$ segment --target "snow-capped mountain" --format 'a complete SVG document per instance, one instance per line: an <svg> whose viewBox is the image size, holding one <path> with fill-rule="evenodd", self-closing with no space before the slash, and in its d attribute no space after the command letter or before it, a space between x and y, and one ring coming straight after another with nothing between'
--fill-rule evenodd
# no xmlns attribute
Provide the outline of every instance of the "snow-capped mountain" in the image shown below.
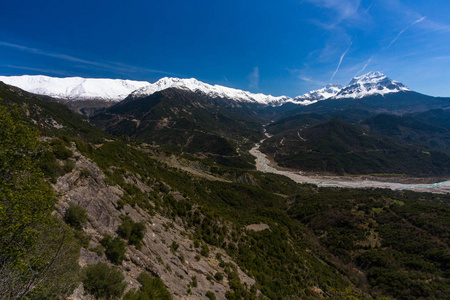
<svg viewBox="0 0 450 300"><path fill-rule="evenodd" d="M347 86L335 85L331 84L321 89L311 91L303 95L293 98L286 96L273 96L260 93L255 94L250 92L218 85L211 85L200 81L194 78L186 79L164 77L153 83L142 81L137 81L114 79L99 79L75 77L61 78L55 78L41 75L33 76L26 75L22 76L0 76L0 81L16 86L29 92L69 100L96 100L121 101L127 97L136 98L143 97L168 88L178 88L204 94L213 97L219 97L231 99L240 102L250 102L273 106L279 106L289 102L300 105L309 105L324 100L331 99L352 98L356 99L378 94L385 94L410 90L401 83L390 79L380 72L371 72L365 75L354 77Z"/></svg>
<svg viewBox="0 0 450 300"><path fill-rule="evenodd" d="M341 90L344 86L337 84L329 84L323 88L311 91L300 96L295 97L293 100L294 103L300 103L304 105L315 103L315 102L328 99L333 97L337 95Z"/></svg>
<svg viewBox="0 0 450 300"><path fill-rule="evenodd" d="M25 76L0 76L0 80L7 84L15 86L32 93L50 96L56 98L70 100L97 100L120 101L137 89L141 88L151 83L144 81L136 81L116 79L108 79L86 78L76 77L58 78L39 75L35 76L23 75Z"/></svg>
<svg viewBox="0 0 450 300"><path fill-rule="evenodd" d="M347 86L343 87L336 95L334 98L338 99L343 98L353 98L357 99L373 95L382 95L386 94L399 92L404 91L410 91L406 86L399 82L392 80L380 72L370 72L365 75L354 77Z"/></svg>
<svg viewBox="0 0 450 300"><path fill-rule="evenodd" d="M151 84L135 91L131 95L131 97L136 98L150 95L156 92L169 88L177 88L184 89L205 94L211 97L219 97L231 99L238 101L251 102L263 104L274 105L282 104L291 99L290 97L284 96L275 97L270 95L266 95L261 93L256 94L241 90L217 85L211 85L200 81L194 78L186 79L164 77L153 84Z"/></svg>

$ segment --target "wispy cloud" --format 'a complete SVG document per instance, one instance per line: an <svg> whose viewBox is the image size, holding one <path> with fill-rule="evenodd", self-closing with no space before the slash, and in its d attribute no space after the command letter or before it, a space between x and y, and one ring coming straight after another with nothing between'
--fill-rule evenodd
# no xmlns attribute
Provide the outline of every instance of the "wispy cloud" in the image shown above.
<svg viewBox="0 0 450 300"><path fill-rule="evenodd" d="M373 5L375 1L376 0L373 0L365 11L367 14L369 12Z"/></svg>
<svg viewBox="0 0 450 300"><path fill-rule="evenodd" d="M173 74L168 72L159 70L143 68L114 62L105 63L93 61L88 60L65 54L34 48L16 44L4 42L0 42L0 46L15 49L32 54L50 57L70 62L86 65L92 66L112 71L119 72L142 71L142 72L157 73L173 75Z"/></svg>
<svg viewBox="0 0 450 300"><path fill-rule="evenodd" d="M305 0L308 2L318 7L328 9L332 11L336 14L337 18L336 20L338 23L344 20L355 18L358 18L358 11L362 0Z"/></svg>
<svg viewBox="0 0 450 300"><path fill-rule="evenodd" d="M36 68L24 66L11 65L7 64L6 65L2 64L0 67L3 67L11 69L25 70L37 72L42 73L48 73L56 75L67 76L69 76L73 74L64 71L51 69L41 68Z"/></svg>
<svg viewBox="0 0 450 300"><path fill-rule="evenodd" d="M385 49L389 49L398 39L403 33L413 26L421 22L426 19L426 16L425 16L413 22L406 27L397 34L397 35L390 43Z"/></svg>
<svg viewBox="0 0 450 300"><path fill-rule="evenodd" d="M299 75L298 78L303 81L309 84L315 85L322 86L326 85L327 83L323 81L313 79L310 77L305 76L303 75Z"/></svg>
<svg viewBox="0 0 450 300"><path fill-rule="evenodd" d="M254 89L259 89L259 67L255 67L253 71L248 75L249 83L250 81L249 88Z"/></svg>
<svg viewBox="0 0 450 300"><path fill-rule="evenodd" d="M351 42L347 49L345 51L341 56L337 67L332 76L330 80L331 81L333 80L340 67L341 64L345 56L350 49L353 43L354 42Z"/></svg>

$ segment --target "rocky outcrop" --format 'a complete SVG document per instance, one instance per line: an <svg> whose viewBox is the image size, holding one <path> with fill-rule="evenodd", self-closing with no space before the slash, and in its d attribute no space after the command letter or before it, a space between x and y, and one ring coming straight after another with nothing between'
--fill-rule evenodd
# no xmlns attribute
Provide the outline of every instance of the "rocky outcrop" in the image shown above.
<svg viewBox="0 0 450 300"><path fill-rule="evenodd" d="M133 208L126 204L120 211L116 203L125 192L118 186L112 186L107 183L105 176L97 165L77 151L72 147L73 155L72 159L75 167L72 171L59 178L53 187L60 196L57 206L57 211L62 217L71 202L86 208L89 221L83 232L91 237L90 249L99 244L105 234L116 236L116 230L121 223L120 214L126 214L135 222L145 223L146 231L140 251L129 244L126 254L126 258L119 267L123 270L129 288L137 288L140 284L134 279L144 270L161 278L175 299L208 299L205 295L207 291L213 292L218 299L225 299L225 294L229 287L226 277L221 281L214 280L214 276L217 272L224 273L215 254L220 253L224 262L233 262L222 249L211 249L208 257L200 256L200 249L195 247L193 242L189 237L190 232L183 227L181 222L177 222L160 215L152 216L137 206ZM95 253L83 248L80 254L79 263L81 267L101 261L107 262L106 256L100 257ZM145 184L136 176L130 175L126 180L128 184L133 184L145 192L152 192L152 187ZM91 299L83 291L82 286L76 289L71 299ZM256 282L238 268L238 273L242 282L250 286ZM182 200L183 196L175 191L171 191L177 201ZM197 278L197 286L192 286L193 277ZM174 250L173 244L178 245Z"/></svg>

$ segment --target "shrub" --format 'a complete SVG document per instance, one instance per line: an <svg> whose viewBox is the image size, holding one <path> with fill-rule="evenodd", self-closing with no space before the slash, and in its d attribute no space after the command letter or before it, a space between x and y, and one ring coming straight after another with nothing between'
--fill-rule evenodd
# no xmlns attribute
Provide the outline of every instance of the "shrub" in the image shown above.
<svg viewBox="0 0 450 300"><path fill-rule="evenodd" d="M140 249L142 245L141 242L144 236L145 232L145 226L143 223L137 222L133 222L131 218L130 217L125 215L121 215L122 223L119 227L117 233L123 238L127 240L129 244L134 245L135 245L137 249Z"/></svg>
<svg viewBox="0 0 450 300"><path fill-rule="evenodd" d="M205 295L208 299L212 300L216 300L216 297L214 293L210 291L207 291Z"/></svg>
<svg viewBox="0 0 450 300"><path fill-rule="evenodd" d="M125 259L126 245L119 237L112 239L112 237L108 235L105 235L104 239L100 242L105 248L105 254L108 259L113 263L117 265L119 264Z"/></svg>
<svg viewBox="0 0 450 300"><path fill-rule="evenodd" d="M153 277L146 272L142 272L137 278L138 282L142 285L139 291L133 290L129 292L124 296L123 300L138 300L147 299L154 300L152 299L165 300L171 300L172 298L171 294L170 294L160 278Z"/></svg>
<svg viewBox="0 0 450 300"><path fill-rule="evenodd" d="M205 244L203 244L201 250L201 255L207 257L209 256L209 247Z"/></svg>
<svg viewBox="0 0 450 300"><path fill-rule="evenodd" d="M86 168L84 168L80 170L80 178L87 178L91 175L91 171L88 169Z"/></svg>
<svg viewBox="0 0 450 300"><path fill-rule="evenodd" d="M126 287L126 283L122 281L125 279L123 275L119 269L113 267L109 267L103 263L99 263L97 264L88 266L84 269L82 279L84 287L89 293L93 295L97 298L103 298L107 299L118 298L122 295Z"/></svg>
<svg viewBox="0 0 450 300"><path fill-rule="evenodd" d="M70 203L68 208L65 213L64 217L64 221L69 225L75 229L80 230L85 226L88 220L87 214L85 209L82 207L78 205L71 203Z"/></svg>
<svg viewBox="0 0 450 300"><path fill-rule="evenodd" d="M53 152L57 159L65 160L73 155L73 152L69 149L66 148L63 144L61 140L58 140L61 142L52 141L52 146Z"/></svg>
<svg viewBox="0 0 450 300"><path fill-rule="evenodd" d="M177 242L173 241L170 247L172 252L174 252L174 253L178 250L179 246L179 244Z"/></svg>
<svg viewBox="0 0 450 300"><path fill-rule="evenodd" d="M196 276L192 276L191 279L192 280L191 285L193 287L197 287L198 285L197 277Z"/></svg>
<svg viewBox="0 0 450 300"><path fill-rule="evenodd" d="M89 249L90 251L95 252L98 256L102 256L104 252L105 249L104 248L102 245L98 245L94 247Z"/></svg>
<svg viewBox="0 0 450 300"><path fill-rule="evenodd" d="M223 279L223 275L219 272L217 272L214 276L214 278L218 281L222 281Z"/></svg>

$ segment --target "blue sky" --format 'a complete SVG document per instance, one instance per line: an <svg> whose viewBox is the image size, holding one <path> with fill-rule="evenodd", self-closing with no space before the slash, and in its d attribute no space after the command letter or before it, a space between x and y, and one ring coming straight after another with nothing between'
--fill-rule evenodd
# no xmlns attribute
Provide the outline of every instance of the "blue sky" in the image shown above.
<svg viewBox="0 0 450 300"><path fill-rule="evenodd" d="M415 91L437 96L450 96L450 0L292 0L276 1L230 0L154 1L150 0L106 1L0 0L0 75L41 74L60 77L72 76L114 78L154 81L165 76L188 78L194 77L204 82L269 94L295 96L331 83L347 84L352 77L371 71L381 71L391 78L402 82Z"/></svg>

